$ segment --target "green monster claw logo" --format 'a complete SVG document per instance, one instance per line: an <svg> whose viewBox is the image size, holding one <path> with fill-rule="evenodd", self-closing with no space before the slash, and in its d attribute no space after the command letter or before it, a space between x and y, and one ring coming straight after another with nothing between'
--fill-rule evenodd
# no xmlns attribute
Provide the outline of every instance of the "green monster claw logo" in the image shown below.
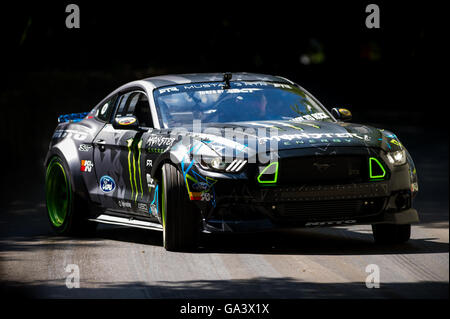
<svg viewBox="0 0 450 319"><path fill-rule="evenodd" d="M141 167L140 163L141 153L142 139L138 140L132 138L127 140L128 154L128 163L130 182L132 192L131 197L132 199L134 195L134 201L137 201L138 196L140 191L141 200L143 196L143 191L141 171ZM136 177L136 165L139 177L140 188L139 189Z"/></svg>

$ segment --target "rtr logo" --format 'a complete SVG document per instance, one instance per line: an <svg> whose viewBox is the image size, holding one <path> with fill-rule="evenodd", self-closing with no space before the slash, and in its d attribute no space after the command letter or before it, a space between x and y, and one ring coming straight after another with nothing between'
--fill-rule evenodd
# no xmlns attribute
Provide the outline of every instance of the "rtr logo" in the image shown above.
<svg viewBox="0 0 450 319"><path fill-rule="evenodd" d="M102 176L100 180L100 187L102 191L106 193L111 192L115 189L116 185L114 179L109 176L105 175L106 176Z"/></svg>

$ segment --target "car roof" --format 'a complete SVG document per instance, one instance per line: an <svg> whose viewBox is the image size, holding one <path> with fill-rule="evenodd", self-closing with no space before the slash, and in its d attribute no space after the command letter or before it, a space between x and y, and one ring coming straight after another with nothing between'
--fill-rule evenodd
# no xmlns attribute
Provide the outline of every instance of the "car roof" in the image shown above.
<svg viewBox="0 0 450 319"><path fill-rule="evenodd" d="M172 85L176 85L192 83L205 82L218 82L223 81L223 73L192 73L190 74L181 74L165 75L150 77L142 80L150 82L157 88ZM241 72L239 73L232 73L232 77L231 81L266 81L284 83L288 84L292 84L292 82L282 77L278 76L268 75L264 74L250 73Z"/></svg>

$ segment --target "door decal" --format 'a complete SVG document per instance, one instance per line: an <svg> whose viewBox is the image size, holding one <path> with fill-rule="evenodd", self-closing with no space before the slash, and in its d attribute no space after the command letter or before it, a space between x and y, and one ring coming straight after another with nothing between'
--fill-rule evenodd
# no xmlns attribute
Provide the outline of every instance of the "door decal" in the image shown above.
<svg viewBox="0 0 450 319"><path fill-rule="evenodd" d="M141 169L140 161L141 157L141 153L142 139L131 138L126 140L128 149L128 165L130 184L132 192L131 198L135 197L133 198L136 203L140 192L141 200L143 197L143 191ZM136 179L136 167L137 165L138 176L140 187L138 187L138 183Z"/></svg>

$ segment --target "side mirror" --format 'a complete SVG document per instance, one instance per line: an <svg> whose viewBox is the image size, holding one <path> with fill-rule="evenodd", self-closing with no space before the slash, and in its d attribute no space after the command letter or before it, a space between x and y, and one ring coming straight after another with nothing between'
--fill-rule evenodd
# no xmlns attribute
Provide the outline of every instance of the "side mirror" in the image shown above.
<svg viewBox="0 0 450 319"><path fill-rule="evenodd" d="M123 117L119 117L115 118L112 125L116 129L135 130L139 130L139 124L138 119L134 116L127 116Z"/></svg>
<svg viewBox="0 0 450 319"><path fill-rule="evenodd" d="M331 111L332 115L337 119L343 121L350 121L352 118L352 114L348 109L342 108L333 108Z"/></svg>

